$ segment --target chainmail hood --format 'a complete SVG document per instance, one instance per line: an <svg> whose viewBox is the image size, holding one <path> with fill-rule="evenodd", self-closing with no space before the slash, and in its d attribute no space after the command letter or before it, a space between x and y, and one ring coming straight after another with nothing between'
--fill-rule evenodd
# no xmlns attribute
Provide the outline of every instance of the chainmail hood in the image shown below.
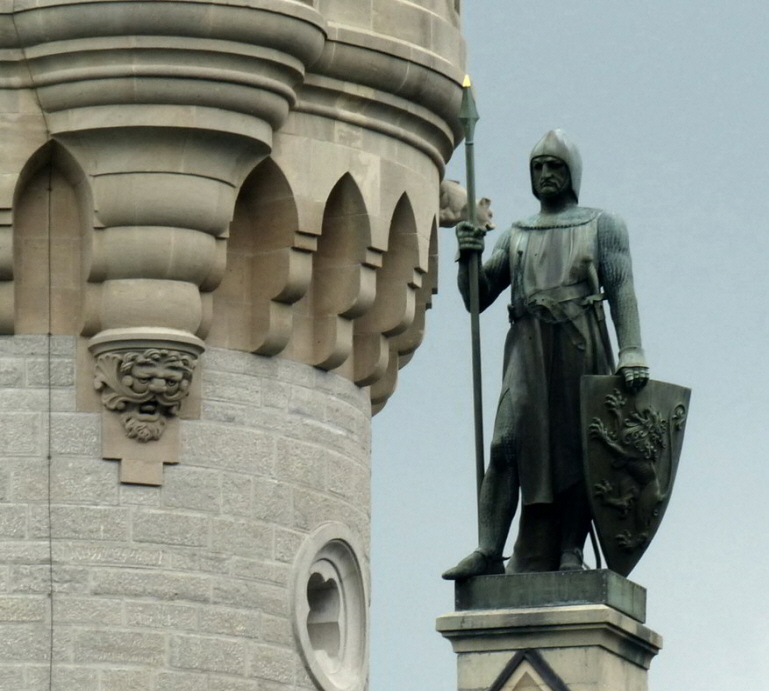
<svg viewBox="0 0 769 691"><path fill-rule="evenodd" d="M534 147L530 155L530 164L535 157L544 156L551 156L561 159L567 164L570 173L572 190L578 202L582 171L582 163L580 154L576 146L560 128L548 132ZM535 196L537 195L534 189L532 179L532 190Z"/></svg>

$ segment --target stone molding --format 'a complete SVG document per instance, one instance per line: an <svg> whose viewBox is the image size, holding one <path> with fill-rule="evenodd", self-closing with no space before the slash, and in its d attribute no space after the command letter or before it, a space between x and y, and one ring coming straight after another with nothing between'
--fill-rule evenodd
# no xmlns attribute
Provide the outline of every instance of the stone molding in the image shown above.
<svg viewBox="0 0 769 691"><path fill-rule="evenodd" d="M328 29L328 38L322 55L312 68L312 72L388 92L433 112L450 126L459 139L461 135L461 127L456 117L461 99L461 91L456 88L464 76L461 65L464 61L461 35L457 29L452 28L441 53L367 29L361 29L331 24Z"/></svg>
<svg viewBox="0 0 769 691"><path fill-rule="evenodd" d="M663 645L661 636L634 619L606 605L593 604L504 610L475 610L445 615L438 618L438 630L451 641L454 652L507 650L522 638L526 640L526 648L562 648L587 643L604 648L638 666L648 669L652 659Z"/></svg>
<svg viewBox="0 0 769 691"><path fill-rule="evenodd" d="M458 138L457 133L451 131L445 120L437 116L430 110L389 92L375 89L365 91L350 88L349 83L332 77L310 74L299 92L299 101L293 110L328 118L373 131L403 142L427 155L435 165L442 172ZM358 61L366 58L362 55L357 55Z"/></svg>
<svg viewBox="0 0 769 691"><path fill-rule="evenodd" d="M483 688L496 688L511 660L511 656L520 651L536 650L557 676L570 688L600 688L609 691L647 691L647 675L652 659L662 647L662 637L636 620L607 605L599 604L532 607L510 609L478 610L456 612L438 617L437 630L451 642L454 652L458 654L458 691L467 691ZM507 690L517 688L506 683L501 688Z"/></svg>

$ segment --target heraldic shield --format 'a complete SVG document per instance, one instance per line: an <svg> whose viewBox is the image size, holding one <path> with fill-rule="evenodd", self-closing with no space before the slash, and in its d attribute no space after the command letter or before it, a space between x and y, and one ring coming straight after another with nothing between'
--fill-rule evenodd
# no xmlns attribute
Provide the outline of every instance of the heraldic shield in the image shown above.
<svg viewBox="0 0 769 691"><path fill-rule="evenodd" d="M682 446L691 392L688 388L652 380L638 393L627 393L621 376L583 376L581 382L581 414L584 469L589 500L601 547L609 568L626 577L639 561L657 531L670 499Z"/></svg>

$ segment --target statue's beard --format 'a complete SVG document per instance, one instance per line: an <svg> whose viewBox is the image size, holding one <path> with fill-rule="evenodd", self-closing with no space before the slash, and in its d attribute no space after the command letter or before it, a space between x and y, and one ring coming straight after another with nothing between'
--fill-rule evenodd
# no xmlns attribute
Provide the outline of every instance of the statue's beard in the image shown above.
<svg viewBox="0 0 769 691"><path fill-rule="evenodd" d="M157 405L151 403L133 407L121 414L121 420L127 436L140 442L156 441L162 437L166 424L166 419Z"/></svg>

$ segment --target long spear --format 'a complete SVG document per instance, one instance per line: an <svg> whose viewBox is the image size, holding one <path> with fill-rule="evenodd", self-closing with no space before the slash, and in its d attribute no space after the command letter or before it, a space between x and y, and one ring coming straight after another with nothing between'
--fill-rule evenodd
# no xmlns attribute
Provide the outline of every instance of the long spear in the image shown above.
<svg viewBox="0 0 769 691"><path fill-rule="evenodd" d="M485 472L483 429L481 362L479 312L479 280L480 252L473 252L469 258L469 280L473 387L474 403L474 418L477 494L480 532L480 491ZM472 90L472 85L468 74L463 80L463 94L459 117L465 136L467 207L468 221L475 227L477 223L474 159L474 132L479 116Z"/></svg>

